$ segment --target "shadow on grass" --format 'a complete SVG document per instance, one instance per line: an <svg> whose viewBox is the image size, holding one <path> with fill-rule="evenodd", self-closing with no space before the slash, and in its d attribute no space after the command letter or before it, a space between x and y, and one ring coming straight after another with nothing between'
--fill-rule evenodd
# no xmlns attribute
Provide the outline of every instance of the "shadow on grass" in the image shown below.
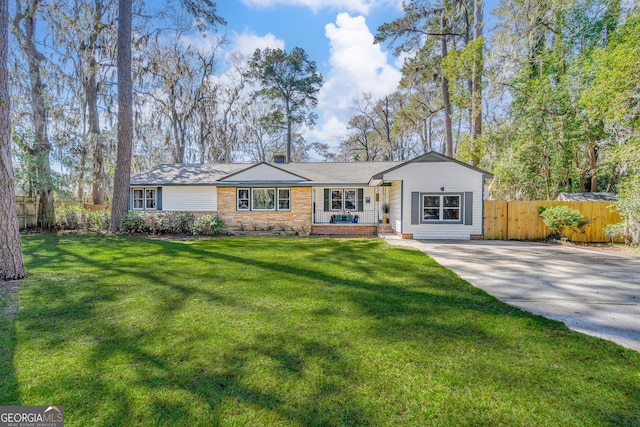
<svg viewBox="0 0 640 427"><path fill-rule="evenodd" d="M444 352L460 351L459 383L448 386L466 388L465 379L482 372L493 384L512 390L537 389L541 395L558 385L553 378L541 384L533 370L520 374L472 354L474 345L483 350L521 351L519 339L509 340L485 328L479 318L513 317L530 323L532 332L569 337L573 348L585 353L600 341L586 341L561 325L514 309L465 284L419 252L395 248L387 253L374 239L338 244L331 240L288 241L289 251L274 251L269 239L226 239L209 243L160 241L97 236L47 236L25 245L30 267L38 278L28 284L28 303L19 314L21 341L39 341L42 362L49 354L69 350L78 369L63 371L52 386L44 376L31 382L30 399L44 399L54 392L70 417L70 425L135 425L146 424L219 425L232 419L239 424L288 423L307 426L346 425L379 426L385 409L364 404L357 394L358 386L372 380L370 372L364 373L349 348L351 335L328 336L334 324L353 314L343 312L343 304L354 308L353 318L366 328L356 337L392 348L411 341L435 359ZM262 296L278 298L282 305L274 309L237 293L224 292L219 286L229 271L236 272L234 280L278 277L292 287L272 285ZM581 399L569 400L565 403L605 423L613 419L631 424L639 419L596 402L587 408ZM296 309L294 304L310 294L316 294L319 304L304 309L304 316L292 322L283 311ZM638 405L637 379L603 386L625 390L632 405ZM241 331L214 322L233 322L222 312L246 316ZM212 276L195 280L200 265L208 266ZM488 410L475 421L490 424L495 414ZM175 258L189 271L172 274ZM317 265L334 259L338 267L324 270ZM211 312L191 313L195 301ZM174 325L198 314L186 327ZM263 415L262 421L248 418L253 411ZM548 370L562 371L562 366L543 366ZM147 259L150 268L141 268L141 259ZM74 265L72 275L60 272ZM260 275L250 276L248 270L259 270ZM219 277L214 272L224 268L226 272Z"/></svg>
<svg viewBox="0 0 640 427"><path fill-rule="evenodd" d="M14 406L19 405L19 399L17 387L17 381L14 370L13 363L13 358L16 342L15 317L18 307L18 294L22 281L12 281L4 282L0 281L0 405L5 406Z"/></svg>

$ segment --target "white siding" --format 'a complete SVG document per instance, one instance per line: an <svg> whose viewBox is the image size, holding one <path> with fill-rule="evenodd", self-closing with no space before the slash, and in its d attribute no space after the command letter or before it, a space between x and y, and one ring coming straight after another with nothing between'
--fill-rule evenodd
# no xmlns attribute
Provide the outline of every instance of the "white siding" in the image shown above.
<svg viewBox="0 0 640 427"><path fill-rule="evenodd" d="M414 239L469 239L471 234L482 234L482 207L483 177L481 173L452 162L413 162L384 175L385 180L403 180L402 191L403 195L402 206L402 233L413 234ZM431 193L440 194L473 192L473 206L472 225L456 224L411 224L411 192ZM444 192L440 189L444 187Z"/></svg>
<svg viewBox="0 0 640 427"><path fill-rule="evenodd" d="M390 223L396 233L402 233L402 220L401 216L402 208L402 181L394 181L390 187L386 187L389 189L389 203L390 209L389 215L390 219Z"/></svg>
<svg viewBox="0 0 640 427"><path fill-rule="evenodd" d="M217 188L214 186L166 186L162 188L162 210L169 211L217 211Z"/></svg>

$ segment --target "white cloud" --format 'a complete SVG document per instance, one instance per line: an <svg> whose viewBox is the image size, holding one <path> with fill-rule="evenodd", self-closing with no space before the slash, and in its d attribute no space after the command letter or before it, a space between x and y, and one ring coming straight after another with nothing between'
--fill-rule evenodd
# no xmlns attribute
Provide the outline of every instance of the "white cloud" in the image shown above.
<svg viewBox="0 0 640 427"><path fill-rule="evenodd" d="M191 47L196 49L203 54L209 55L219 51L222 43L222 36L219 34L211 32L203 33L197 32L192 34L182 35L180 41L184 47Z"/></svg>
<svg viewBox="0 0 640 427"><path fill-rule="evenodd" d="M330 145L337 145L339 142L345 135L347 131L347 123L333 115L329 115L328 117L324 117L324 121L319 126L308 132L304 132L304 135L307 142L313 142L317 141L329 144Z"/></svg>
<svg viewBox="0 0 640 427"><path fill-rule="evenodd" d="M331 66L331 70L325 78L325 82L318 96L319 101L318 106L320 122L320 130L312 134L319 139L323 140L322 136L327 137L327 132L341 130L343 135L349 120L353 115L352 106L352 100L364 93L371 93L375 99L393 92L397 87L401 77L401 72L396 68L388 63L388 56L382 49L380 45L373 43L374 37L369 29L363 16L352 17L346 13L340 13L336 19L336 23L325 25L325 33L330 42L331 48L331 56L329 62Z"/></svg>
<svg viewBox="0 0 640 427"><path fill-rule="evenodd" d="M233 50L238 51L242 54L249 56L253 54L256 49L263 49L268 47L274 49L285 49L285 42L270 33L263 36L259 36L252 33L242 33L233 37Z"/></svg>

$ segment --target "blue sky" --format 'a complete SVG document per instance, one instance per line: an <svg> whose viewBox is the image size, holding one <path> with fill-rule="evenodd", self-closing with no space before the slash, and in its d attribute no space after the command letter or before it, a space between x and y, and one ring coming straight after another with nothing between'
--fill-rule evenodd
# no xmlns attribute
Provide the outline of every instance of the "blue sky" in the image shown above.
<svg viewBox="0 0 640 427"><path fill-rule="evenodd" d="M219 30L227 35L229 42L228 51L237 50L249 56L256 48L281 48L289 51L295 47L302 47L317 65L324 78L324 84L319 94L319 103L316 112L319 117L315 128L306 130L304 135L307 142L324 142L335 148L346 133L347 123L354 113L352 100L366 92L379 98L395 90L400 79L400 62L385 45L373 45L373 36L380 25L402 16L402 0L221 0L217 2L219 15L229 23ZM485 9L485 19L489 19L489 14L497 0L488 0Z"/></svg>

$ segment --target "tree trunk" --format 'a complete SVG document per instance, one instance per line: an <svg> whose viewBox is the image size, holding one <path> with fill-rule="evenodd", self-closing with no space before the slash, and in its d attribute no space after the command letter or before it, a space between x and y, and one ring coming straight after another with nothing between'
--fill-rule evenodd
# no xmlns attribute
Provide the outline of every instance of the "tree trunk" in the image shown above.
<svg viewBox="0 0 640 427"><path fill-rule="evenodd" d="M0 4L0 281L17 280L26 277L26 273L23 261L16 206L15 201L15 187L10 145L11 139L10 104L8 64L8 1L2 0Z"/></svg>
<svg viewBox="0 0 640 427"><path fill-rule="evenodd" d="M93 203L97 205L104 204L105 171L104 166L104 153L105 149L102 140L101 135L98 106L98 86L96 82L96 74L97 64L95 58L91 57L88 69L90 74L84 85L87 102L89 121L89 136L91 144L93 148L93 182L92 191Z"/></svg>
<svg viewBox="0 0 640 427"><path fill-rule="evenodd" d="M289 100L287 97L286 102L287 125L287 135L286 158L286 162L289 163L291 162L292 134L292 129L291 116Z"/></svg>
<svg viewBox="0 0 640 427"><path fill-rule="evenodd" d="M37 49L35 43L35 29L36 13L39 1L33 0L27 7L25 11L20 10L16 12L16 16L13 22L18 40L24 55L28 63L31 88L31 98L32 116L34 127L35 141L33 147L28 151L37 158L36 175L38 182L38 191L42 205L42 212L41 223L46 229L52 225L54 218L54 207L51 180L50 155L52 148L48 139L47 126L47 111L45 97L45 87L41 77L42 71L41 62L47 59ZM19 25L24 21L24 29Z"/></svg>
<svg viewBox="0 0 640 427"><path fill-rule="evenodd" d="M453 157L453 143L452 120L452 108L450 100L450 93L448 80L443 74L442 79L442 93L444 109L445 137L445 156ZM444 35L441 38L441 52L442 58L446 57L448 52L447 43L447 37ZM446 30L446 18L443 10L441 18L441 32L444 34Z"/></svg>
<svg viewBox="0 0 640 427"><path fill-rule="evenodd" d="M473 63L471 83L471 122L470 131L473 144L474 152L472 156L472 165L477 166L480 160L479 149L477 141L482 133L482 78L484 65L483 60L483 46L477 46L473 56ZM474 27L473 38L476 43L481 39L483 34L483 13L484 7L483 0L474 0Z"/></svg>
<svg viewBox="0 0 640 427"><path fill-rule="evenodd" d="M82 150L80 154L80 165L79 172L78 185L77 198L84 203L84 197L85 199L84 190L85 170L87 153L85 152L86 148L82 146Z"/></svg>
<svg viewBox="0 0 640 427"><path fill-rule="evenodd" d="M132 0L119 0L119 12L117 44L118 114L118 141L116 167L114 181L114 192L112 202L112 215L110 231L116 232L119 230L121 218L128 210L132 158L133 138L132 91L131 46Z"/></svg>

